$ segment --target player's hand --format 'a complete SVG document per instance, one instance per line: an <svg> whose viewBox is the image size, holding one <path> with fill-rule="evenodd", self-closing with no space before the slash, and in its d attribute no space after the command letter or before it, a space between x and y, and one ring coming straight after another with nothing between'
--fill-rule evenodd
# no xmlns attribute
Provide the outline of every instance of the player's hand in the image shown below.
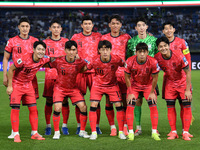
<svg viewBox="0 0 200 150"><path fill-rule="evenodd" d="M156 93L150 93L148 99L148 100L151 99L152 100L152 104L157 104L157 98L155 94Z"/></svg>
<svg viewBox="0 0 200 150"><path fill-rule="evenodd" d="M7 75L5 76L3 76L3 84L6 88L8 85L8 79Z"/></svg>
<svg viewBox="0 0 200 150"><path fill-rule="evenodd" d="M130 104L128 103L132 102L133 98L135 101L136 99L134 94L128 94L127 98L126 99L127 104Z"/></svg>
<svg viewBox="0 0 200 150"><path fill-rule="evenodd" d="M192 101L192 95L190 91L185 91L185 95L186 99L190 102Z"/></svg>
<svg viewBox="0 0 200 150"><path fill-rule="evenodd" d="M75 57L76 60L81 58L79 56L77 53Z"/></svg>
<svg viewBox="0 0 200 150"><path fill-rule="evenodd" d="M8 86L7 89L7 94L10 95L11 95L11 94L13 91L13 87L12 86Z"/></svg>

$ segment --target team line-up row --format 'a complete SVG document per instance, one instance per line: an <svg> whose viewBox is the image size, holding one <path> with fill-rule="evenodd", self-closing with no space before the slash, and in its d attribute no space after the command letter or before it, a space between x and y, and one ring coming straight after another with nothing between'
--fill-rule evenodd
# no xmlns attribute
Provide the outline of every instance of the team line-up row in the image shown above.
<svg viewBox="0 0 200 150"><path fill-rule="evenodd" d="M127 34L119 32L123 22L119 15L113 15L110 19L109 27L111 28L111 33L104 35L92 32L93 25L92 20L89 16L84 16L81 25L83 32L75 35L70 40L60 37L62 29L60 21L56 18L51 21L49 29L53 35L42 42L29 35L30 23L27 18L21 18L18 26L20 34L10 39L5 48L3 63L4 74L3 83L7 88L7 92L10 96L12 134L7 138L14 138L14 142L21 142L19 134L19 112L21 100L23 105L28 105L31 125L32 129L31 135L31 139L44 140L42 136L38 134L37 129L38 126L36 100L38 93L37 80L35 75L41 66L51 67L45 69L45 84L43 96L46 97L45 113L46 125L46 135L51 135L51 125L50 121L52 110L52 106L54 103L53 121L55 134L52 139L60 139L59 123L61 110L63 117L63 121L62 130L63 134L68 135L67 123L69 115L69 108L67 98L71 99L72 103L76 105L77 133L79 136L93 140L97 139L97 134L102 134L99 127L100 115L100 107L99 103L104 93L106 96L106 113L111 129L111 136L116 136L117 132L114 120L114 113L112 103L114 103L117 111L117 119L119 127L119 138L122 139L134 140L134 136L142 134L140 121L141 113L142 98L145 97L149 105L152 125L152 138L156 140L160 140L158 130L157 132L158 114L156 104L158 91L155 91L157 83L159 67L165 72L163 79L163 88L162 97L166 99L168 110L168 117L171 128L168 139L173 139L178 138L176 127L175 101L178 97L181 107L181 116L183 127L183 131L182 135L184 140L191 140L192 135L188 132L192 116L191 109L191 104L192 96L190 91L191 75L190 71L191 61L188 45L184 40L174 36L175 30L172 23L168 22L163 25L163 32L166 36L158 39L146 33L148 26L145 18L138 18L135 29L138 31L138 35L132 38ZM85 130L87 119L87 109L83 95L85 95L88 86L90 90L90 99L91 103L89 117L92 134L89 136ZM7 62L12 52L13 65L10 68L7 76ZM134 113L136 120L136 130L134 134L133 127Z"/></svg>

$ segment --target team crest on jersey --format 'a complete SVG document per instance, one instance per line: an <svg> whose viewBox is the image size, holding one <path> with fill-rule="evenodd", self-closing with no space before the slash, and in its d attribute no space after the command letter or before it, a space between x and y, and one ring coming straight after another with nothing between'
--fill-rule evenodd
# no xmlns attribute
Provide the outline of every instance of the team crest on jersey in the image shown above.
<svg viewBox="0 0 200 150"><path fill-rule="evenodd" d="M148 46L148 50L151 50L152 46L150 43Z"/></svg>
<svg viewBox="0 0 200 150"><path fill-rule="evenodd" d="M124 40L120 40L120 45L123 46L124 44Z"/></svg>
<svg viewBox="0 0 200 150"><path fill-rule="evenodd" d="M17 60L17 63L19 64L23 63L22 62L21 58Z"/></svg>
<svg viewBox="0 0 200 150"><path fill-rule="evenodd" d="M150 72L150 68L146 68L146 73L148 74Z"/></svg>
<svg viewBox="0 0 200 150"><path fill-rule="evenodd" d="M44 58L51 58L49 56L45 55L44 54Z"/></svg>
<svg viewBox="0 0 200 150"><path fill-rule="evenodd" d="M92 42L93 42L97 41L95 40L95 36L92 36Z"/></svg>
<svg viewBox="0 0 200 150"><path fill-rule="evenodd" d="M183 56L183 60L186 66L187 64L188 66L188 62L186 58L184 57Z"/></svg>

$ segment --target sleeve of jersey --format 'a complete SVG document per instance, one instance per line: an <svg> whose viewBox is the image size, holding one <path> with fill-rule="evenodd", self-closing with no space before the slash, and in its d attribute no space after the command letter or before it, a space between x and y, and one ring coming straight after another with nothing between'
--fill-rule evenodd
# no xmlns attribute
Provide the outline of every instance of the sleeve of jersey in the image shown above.
<svg viewBox="0 0 200 150"><path fill-rule="evenodd" d="M18 68L22 68L23 66L24 60L23 62L22 58L21 58L17 59L17 60L13 62L15 67Z"/></svg>
<svg viewBox="0 0 200 150"><path fill-rule="evenodd" d="M191 71L191 57L188 44L187 43L184 39L182 45L182 52L186 58L189 64L189 65Z"/></svg>
<svg viewBox="0 0 200 150"><path fill-rule="evenodd" d="M187 68L189 64L185 56L181 56L181 61L182 69L183 69Z"/></svg>
<svg viewBox="0 0 200 150"><path fill-rule="evenodd" d="M152 73L152 74L156 74L159 73L160 68L156 59L153 64Z"/></svg>
<svg viewBox="0 0 200 150"><path fill-rule="evenodd" d="M6 52L11 53L12 52L13 44L12 46L12 41L10 40L8 40L6 45L5 50Z"/></svg>
<svg viewBox="0 0 200 150"><path fill-rule="evenodd" d="M56 68L57 64L57 59L59 58L56 59L51 62L49 62L50 69L51 68Z"/></svg>
<svg viewBox="0 0 200 150"><path fill-rule="evenodd" d="M124 72L128 74L131 74L130 69L130 59L128 59L125 63L125 68Z"/></svg>

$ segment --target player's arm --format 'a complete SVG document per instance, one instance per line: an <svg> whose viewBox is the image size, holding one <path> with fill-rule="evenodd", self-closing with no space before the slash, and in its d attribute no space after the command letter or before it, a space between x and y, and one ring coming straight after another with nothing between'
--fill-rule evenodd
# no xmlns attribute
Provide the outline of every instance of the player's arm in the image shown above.
<svg viewBox="0 0 200 150"><path fill-rule="evenodd" d="M131 74L130 74L126 72L124 72L125 76L125 80L127 88L127 93L128 95L126 100L128 105L130 102L133 102L131 101L136 99L135 96L132 91L130 77L131 79Z"/></svg>
<svg viewBox="0 0 200 150"><path fill-rule="evenodd" d="M151 91L149 95L148 99L151 99L153 104L155 103L156 105L157 101L157 98L154 92L157 85L158 77L158 73L154 73L156 74L152 74L152 78L153 78L152 82L152 86Z"/></svg>
<svg viewBox="0 0 200 150"><path fill-rule="evenodd" d="M8 61L10 57L10 53L9 53L6 51L4 51L3 65L3 85L7 87L8 85L8 80L7 73Z"/></svg>
<svg viewBox="0 0 200 150"><path fill-rule="evenodd" d="M189 47L188 49L184 50L183 53L187 60L188 61L190 70L191 70L191 56L189 51ZM185 54L184 53L185 50Z"/></svg>
<svg viewBox="0 0 200 150"><path fill-rule="evenodd" d="M14 64L12 64L9 69L8 72L8 82L7 93L9 96L12 92L13 91L12 82L14 70L16 70L17 69Z"/></svg>
<svg viewBox="0 0 200 150"><path fill-rule="evenodd" d="M185 69L184 67L184 71L186 74L186 85L187 83L186 88L185 95L189 102L193 101L192 100L192 95L190 90L191 80L191 72L189 67L188 65Z"/></svg>

